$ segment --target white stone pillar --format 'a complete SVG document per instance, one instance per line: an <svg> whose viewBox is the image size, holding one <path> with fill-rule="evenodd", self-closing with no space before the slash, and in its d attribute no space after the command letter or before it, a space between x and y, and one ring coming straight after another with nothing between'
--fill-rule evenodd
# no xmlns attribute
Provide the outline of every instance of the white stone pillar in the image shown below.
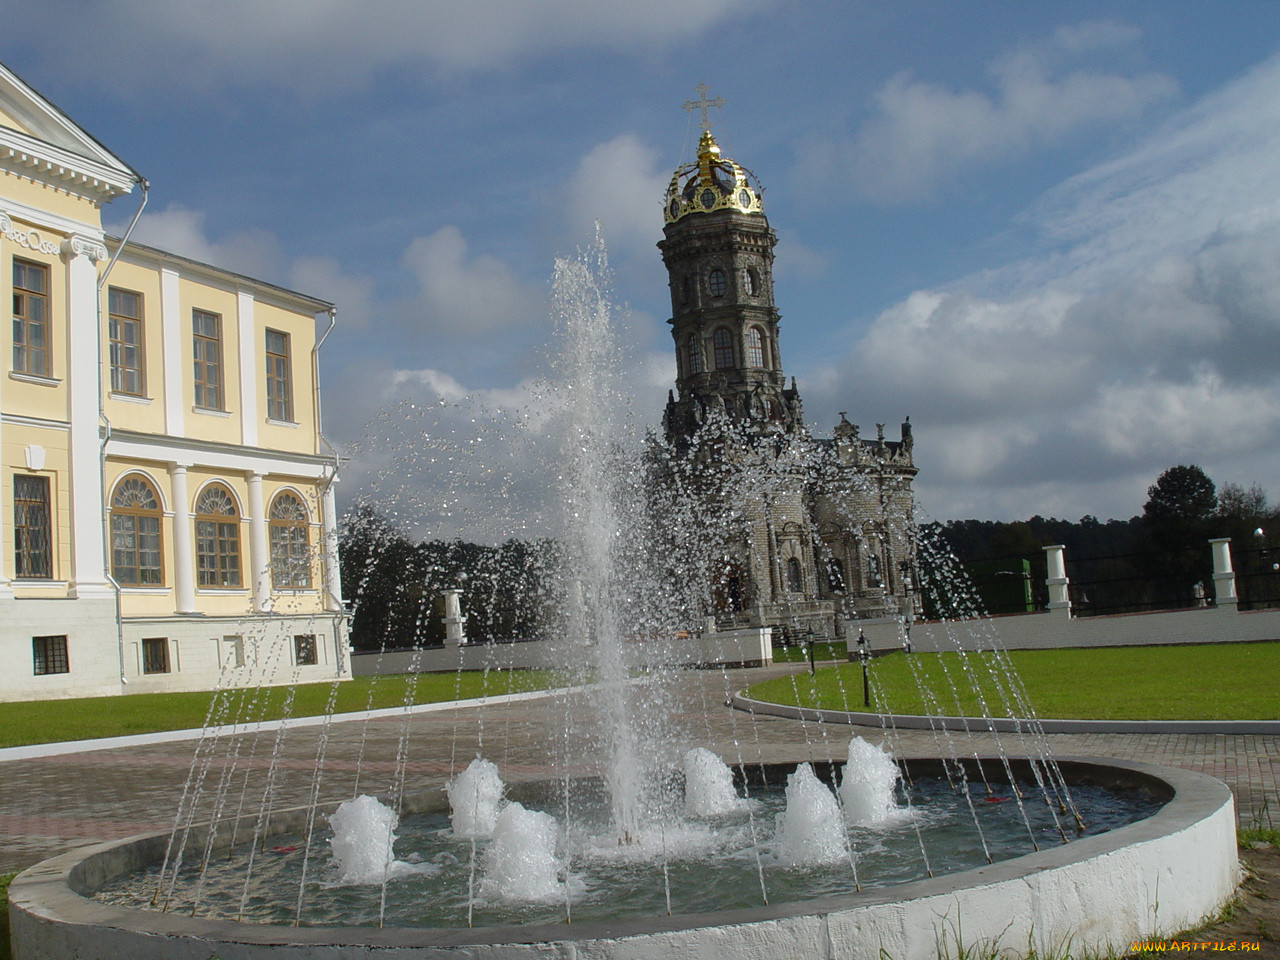
<svg viewBox="0 0 1280 960"><path fill-rule="evenodd" d="M1071 605L1068 586L1070 582L1066 576L1064 550L1064 545L1051 545L1043 548L1046 553L1047 565L1047 576L1046 583L1049 595L1048 607L1050 611L1061 611L1061 615L1069 617Z"/></svg>
<svg viewBox="0 0 1280 960"><path fill-rule="evenodd" d="M192 516L190 509L187 479L188 463L171 463L169 467L171 488L170 495L173 507L174 580L176 610L178 614L191 614L197 612L193 572L194 556L192 544Z"/></svg>
<svg viewBox="0 0 1280 960"><path fill-rule="evenodd" d="M460 605L461 589L456 588L443 591L445 603L445 612L444 621L446 629L446 645L461 645L467 642L464 632L465 617L462 616Z"/></svg>
<svg viewBox="0 0 1280 960"><path fill-rule="evenodd" d="M1209 539L1212 552L1215 603L1218 608L1233 612L1237 610L1238 600L1230 547L1230 538Z"/></svg>
<svg viewBox="0 0 1280 960"><path fill-rule="evenodd" d="M258 442L258 377L257 352L258 336L255 324L255 302L252 294L242 290L237 293L237 324L239 371L239 403L242 443L248 446L256 446ZM228 397L228 404L232 402Z"/></svg>
<svg viewBox="0 0 1280 960"><path fill-rule="evenodd" d="M247 476L250 535L250 567L254 610L261 613L271 611L271 560L269 548L268 527L263 494L263 475L251 471Z"/></svg>
<svg viewBox="0 0 1280 960"><path fill-rule="evenodd" d="M162 268L160 274L160 317L162 337L163 395L166 433L174 437L185 437L186 410L192 406L193 398L186 385L184 369L189 377L192 366L191 317L182 317L180 291L180 276L174 269Z"/></svg>
<svg viewBox="0 0 1280 960"><path fill-rule="evenodd" d="M73 235L64 240L60 251L67 265L68 366L66 372L69 427L69 478L71 537L71 580L68 593L76 598L109 597L114 595L105 570L105 522L99 422L100 405L99 388L100 351L103 339L99 326L98 262L107 260L107 251L101 240Z"/></svg>
<svg viewBox="0 0 1280 960"><path fill-rule="evenodd" d="M342 611L344 606L342 592L338 544L335 485L338 481L336 477L324 488L322 507L323 552L322 557L325 594L325 609L336 612Z"/></svg>
<svg viewBox="0 0 1280 960"><path fill-rule="evenodd" d="M14 595L11 582L3 573L4 565L0 562L0 600L13 599ZM0 209L0 250L3 250L3 240L14 228L13 223L8 214ZM4 384L8 381L0 380L0 393L4 392ZM3 543L2 549L11 550L11 543ZM2 425L0 425L0 432L2 432Z"/></svg>

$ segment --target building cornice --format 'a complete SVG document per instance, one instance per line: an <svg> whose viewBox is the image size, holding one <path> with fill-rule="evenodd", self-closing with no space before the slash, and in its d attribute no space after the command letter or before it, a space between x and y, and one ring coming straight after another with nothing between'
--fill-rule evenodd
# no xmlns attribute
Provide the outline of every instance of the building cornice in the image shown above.
<svg viewBox="0 0 1280 960"><path fill-rule="evenodd" d="M101 204L131 192L137 176L131 173L79 155L8 127L0 126L0 168L14 175L59 188L70 194Z"/></svg>
<svg viewBox="0 0 1280 960"><path fill-rule="evenodd" d="M111 457L147 460L164 463L177 463L222 471L305 477L311 479L321 479L332 475L335 465L332 458L314 454L308 454L161 435L115 429L111 431L106 444L106 454Z"/></svg>

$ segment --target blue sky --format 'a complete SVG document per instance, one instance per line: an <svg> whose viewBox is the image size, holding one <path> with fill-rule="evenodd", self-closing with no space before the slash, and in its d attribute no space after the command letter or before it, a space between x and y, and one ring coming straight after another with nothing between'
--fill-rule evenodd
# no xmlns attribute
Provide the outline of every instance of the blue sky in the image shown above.
<svg viewBox="0 0 1280 960"><path fill-rule="evenodd" d="M826 434L843 409L867 431L910 415L915 426L920 504L934 518L1127 517L1141 511L1146 488L1166 466L1197 462L1216 480L1280 491L1280 19L1270 0L1154 3L911 2L484 0L347 3L336 0L115 0L111 3L15 0L0 58L153 183L138 239L336 301L340 320L322 355L328 435L352 445L381 410L448 400L435 431L465 432L468 418L450 404L470 394L495 407L534 406L551 330L547 307L553 262L588 242L598 219L608 245L616 299L629 309L630 384L640 417L656 422L674 374L660 239L662 193L673 167L690 158L697 132L680 106L702 81L727 102L713 128L725 152L760 176L769 220L779 235L776 271L784 369L798 380L811 429ZM348 496L384 461L373 454L348 471ZM123 225L136 201L125 198L106 211L108 224Z"/></svg>

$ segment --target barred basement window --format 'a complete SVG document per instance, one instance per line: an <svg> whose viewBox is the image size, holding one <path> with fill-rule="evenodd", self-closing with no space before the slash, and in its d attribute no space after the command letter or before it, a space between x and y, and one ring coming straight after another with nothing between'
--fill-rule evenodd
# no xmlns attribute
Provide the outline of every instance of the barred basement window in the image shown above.
<svg viewBox="0 0 1280 960"><path fill-rule="evenodd" d="M295 665L314 665L318 663L316 637L313 633L306 635L295 635L294 639L295 647Z"/></svg>
<svg viewBox="0 0 1280 960"><path fill-rule="evenodd" d="M170 673L169 652L169 643L168 638L161 638L146 638L142 639L143 661L143 674L149 674Z"/></svg>
<svg viewBox="0 0 1280 960"><path fill-rule="evenodd" d="M56 636L32 637L33 653L33 672L36 676L69 673L67 638L64 634Z"/></svg>

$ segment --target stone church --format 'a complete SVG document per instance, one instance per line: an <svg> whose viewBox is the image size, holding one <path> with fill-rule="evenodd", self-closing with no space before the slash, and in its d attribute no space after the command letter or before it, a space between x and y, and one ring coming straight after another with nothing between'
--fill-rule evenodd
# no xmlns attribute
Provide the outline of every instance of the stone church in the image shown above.
<svg viewBox="0 0 1280 960"><path fill-rule="evenodd" d="M753 174L721 153L706 121L704 92L703 109L703 129L695 160L675 170L665 197L664 239L658 243L669 277L677 377L662 422L673 471L692 479L684 486L703 512L719 516L705 593L720 629L770 625L785 637L846 635L846 620L913 613L919 604L914 585L912 436L909 420L903 423L899 440L887 440L880 424L875 438L864 438L843 413L829 440L808 433L795 380L784 375L772 276L776 238L763 209L760 185Z"/></svg>

